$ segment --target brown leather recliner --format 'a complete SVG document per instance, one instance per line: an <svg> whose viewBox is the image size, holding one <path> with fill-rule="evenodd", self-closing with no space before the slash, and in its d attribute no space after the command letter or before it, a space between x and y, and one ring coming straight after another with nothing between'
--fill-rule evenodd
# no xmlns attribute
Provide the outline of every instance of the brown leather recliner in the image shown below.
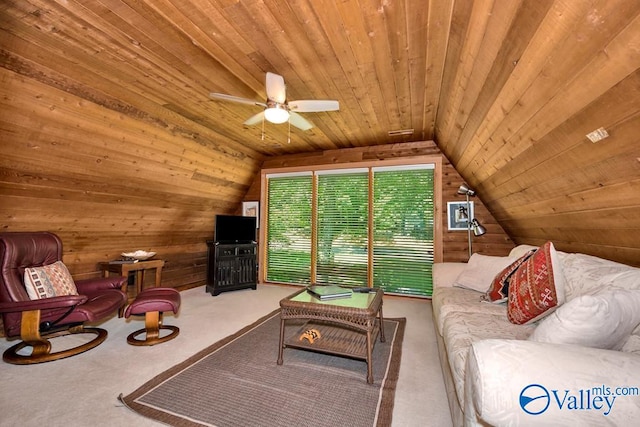
<svg viewBox="0 0 640 427"><path fill-rule="evenodd" d="M79 280L75 284L79 295L56 296L42 299L31 300L24 285L24 270L29 267L42 267L62 260L62 243L58 236L49 232L9 232L0 234L0 311L2 315L4 330L7 338L20 337L22 341L5 351L2 360L14 364L31 364L51 361L75 355L95 347L107 339L107 331L103 329L83 326L85 322L95 322L103 319L116 312L125 304L127 297L120 289L127 278L115 277ZM71 334L91 333L97 335L92 340L76 347L53 352L48 338ZM27 347L32 347L32 352L28 353Z"/></svg>

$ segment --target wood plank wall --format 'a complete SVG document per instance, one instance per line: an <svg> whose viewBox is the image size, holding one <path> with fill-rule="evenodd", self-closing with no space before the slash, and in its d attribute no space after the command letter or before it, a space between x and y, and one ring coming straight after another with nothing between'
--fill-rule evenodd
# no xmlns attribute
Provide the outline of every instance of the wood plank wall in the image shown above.
<svg viewBox="0 0 640 427"><path fill-rule="evenodd" d="M190 287L204 284L206 272L206 240L213 237L215 214L235 213L262 161L262 155L239 144L220 137L196 122L175 118L165 122L160 112L142 110L124 101L113 104L99 91L88 86L76 87L65 78L38 64L15 57L4 62L5 67L0 67L0 125L2 136L0 147L0 230L5 231L50 231L59 235L63 242L64 260L75 279L100 276L98 263L118 258L123 251L152 250L158 253L156 257L166 260L162 285L172 287Z"/></svg>
<svg viewBox="0 0 640 427"><path fill-rule="evenodd" d="M441 156L443 164L442 185L442 204L445 214L447 202L452 201L465 201L464 197L456 193L463 180L456 170L441 152L433 141L423 141L333 150L301 154L267 157L262 165L263 169L271 169L298 166L305 166L348 163L413 157L420 156ZM514 244L484 205L480 198L474 196L475 216L487 229L487 234L479 237L472 236L473 251L484 255L505 256L513 248ZM443 262L456 262L468 260L468 234L464 231L448 231L447 226L447 217L443 214L442 219L443 241ZM258 174L243 201L259 201L261 184Z"/></svg>

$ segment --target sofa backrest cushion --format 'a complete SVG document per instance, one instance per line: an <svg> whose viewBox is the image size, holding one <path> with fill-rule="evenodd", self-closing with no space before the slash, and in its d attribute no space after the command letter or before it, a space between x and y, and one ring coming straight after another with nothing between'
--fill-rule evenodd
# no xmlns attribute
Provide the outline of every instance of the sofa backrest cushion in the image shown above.
<svg viewBox="0 0 640 427"><path fill-rule="evenodd" d="M466 263L458 262L442 262L438 263L434 263L432 269L433 288L453 287L456 279L461 273L467 265Z"/></svg>
<svg viewBox="0 0 640 427"><path fill-rule="evenodd" d="M564 272L566 279L566 299L569 300L587 294L595 294L604 289L633 289L640 290L640 269L623 264L600 258L584 254L576 253L564 254L560 253Z"/></svg>

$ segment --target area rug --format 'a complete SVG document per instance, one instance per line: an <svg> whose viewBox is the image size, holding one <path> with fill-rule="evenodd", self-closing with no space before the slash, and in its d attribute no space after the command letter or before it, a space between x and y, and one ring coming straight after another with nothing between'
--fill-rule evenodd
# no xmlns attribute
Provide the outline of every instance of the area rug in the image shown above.
<svg viewBox="0 0 640 427"><path fill-rule="evenodd" d="M364 361L308 351L285 348L283 365L277 365L280 319L277 310L234 334L208 347L197 354L157 376L126 397L120 395L119 399L135 412L166 424L177 426L211 426L222 427L255 426L273 427L282 426L308 426L321 427L350 426L355 427L390 426L396 386L399 373L405 318L384 320L386 342L376 341L373 352L374 384L368 384L366 380L367 367ZM302 325L288 322L285 334L295 333Z"/></svg>

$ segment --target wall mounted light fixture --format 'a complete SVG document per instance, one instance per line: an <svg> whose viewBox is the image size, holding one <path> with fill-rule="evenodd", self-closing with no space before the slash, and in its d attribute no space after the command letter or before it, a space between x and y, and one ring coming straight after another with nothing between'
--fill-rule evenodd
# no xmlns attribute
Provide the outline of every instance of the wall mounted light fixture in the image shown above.
<svg viewBox="0 0 640 427"><path fill-rule="evenodd" d="M468 245L469 259L472 254L472 239L471 235L472 231L475 236L481 236L485 234L487 230L479 222L476 218L469 218L470 206L470 197L476 195L475 191L469 188L466 184L462 184L458 190L458 194L465 195L466 199L466 208L462 207L460 209L460 218L467 218Z"/></svg>

